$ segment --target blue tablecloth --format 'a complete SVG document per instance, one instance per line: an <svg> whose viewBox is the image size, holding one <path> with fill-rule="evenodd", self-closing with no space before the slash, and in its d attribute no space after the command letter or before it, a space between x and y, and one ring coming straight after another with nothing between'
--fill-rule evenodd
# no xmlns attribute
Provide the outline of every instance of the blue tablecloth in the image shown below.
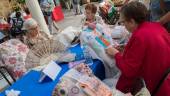
<svg viewBox="0 0 170 96"><path fill-rule="evenodd" d="M31 71L24 76L13 84L13 85L8 88L8 90L11 89L17 90L21 91L21 95L19 96L51 96L52 92L54 88L58 82L60 78L63 74L69 70L68 64L64 64L60 65L62 68L61 72L60 72L55 81L50 82L40 83L38 81L40 77L40 74L42 73L35 71ZM101 80L105 78L105 72L104 67L101 61L97 60L93 60L93 65L90 66L90 67L93 71L96 76L101 79ZM74 53L74 52L78 54L82 54L82 49L81 51L80 45L78 45L72 48L69 49ZM5 92L2 92L0 95L1 96L5 96Z"/></svg>

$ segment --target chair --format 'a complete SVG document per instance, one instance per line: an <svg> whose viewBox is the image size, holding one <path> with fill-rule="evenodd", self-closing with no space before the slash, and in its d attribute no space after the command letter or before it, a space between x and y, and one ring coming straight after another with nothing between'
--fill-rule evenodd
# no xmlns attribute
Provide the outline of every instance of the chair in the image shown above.
<svg viewBox="0 0 170 96"><path fill-rule="evenodd" d="M15 80L13 76L11 74L6 67L2 66L0 68L0 80L5 79L8 84L11 85L12 85L13 82L15 82Z"/></svg>

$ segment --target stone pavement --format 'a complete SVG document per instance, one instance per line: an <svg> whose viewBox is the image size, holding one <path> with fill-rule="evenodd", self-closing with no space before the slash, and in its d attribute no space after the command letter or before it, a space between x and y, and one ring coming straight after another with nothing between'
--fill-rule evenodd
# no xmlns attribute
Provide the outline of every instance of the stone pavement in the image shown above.
<svg viewBox="0 0 170 96"><path fill-rule="evenodd" d="M65 28L69 26L78 27L81 21L81 15L74 15L73 11L64 10L64 19L58 22L56 22L60 29L63 30Z"/></svg>

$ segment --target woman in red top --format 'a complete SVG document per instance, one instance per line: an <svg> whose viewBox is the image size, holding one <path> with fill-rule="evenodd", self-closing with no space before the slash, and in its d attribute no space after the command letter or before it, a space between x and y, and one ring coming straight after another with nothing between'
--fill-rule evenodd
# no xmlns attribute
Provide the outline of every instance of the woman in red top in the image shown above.
<svg viewBox="0 0 170 96"><path fill-rule="evenodd" d="M121 70L121 77L120 77L118 82L116 88L126 93L126 92L130 92L133 90L130 88L134 87L131 85L133 84L135 79L141 77L145 80L146 86L149 90L151 94L155 89L158 84L158 83L163 76L163 74L169 67L170 69L170 56L169 58L170 52L170 36L166 30L158 23L148 22L146 21L147 15L147 10L145 6L141 3L137 2L132 2L122 7L121 12L121 21L132 35L128 43L125 48L124 52L122 53L121 53L116 49L112 47L107 49L106 52L111 56L115 58L117 67ZM163 93L162 92L162 96L169 96L168 93Z"/></svg>

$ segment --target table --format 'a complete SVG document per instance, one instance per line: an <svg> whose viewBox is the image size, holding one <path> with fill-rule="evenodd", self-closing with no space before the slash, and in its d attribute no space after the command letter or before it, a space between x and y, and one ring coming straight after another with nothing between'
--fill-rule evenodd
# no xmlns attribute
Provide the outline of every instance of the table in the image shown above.
<svg viewBox="0 0 170 96"><path fill-rule="evenodd" d="M31 71L24 76L22 77L6 90L12 89L21 91L21 95L19 96L51 96L52 92L54 88L58 82L60 78L63 74L69 70L68 64L63 64L59 66L63 67L62 68L61 72L60 72L55 81L52 82L38 83L39 78L41 73L37 71ZM105 72L104 67L101 61L97 60L93 60L93 65L90 66L90 67L93 71L96 76L101 79L101 80L105 78ZM80 49L80 45L78 45L69 49L72 50L70 51L80 54L82 53L81 47ZM0 96L5 96L5 92L2 92L1 94L0 92Z"/></svg>

